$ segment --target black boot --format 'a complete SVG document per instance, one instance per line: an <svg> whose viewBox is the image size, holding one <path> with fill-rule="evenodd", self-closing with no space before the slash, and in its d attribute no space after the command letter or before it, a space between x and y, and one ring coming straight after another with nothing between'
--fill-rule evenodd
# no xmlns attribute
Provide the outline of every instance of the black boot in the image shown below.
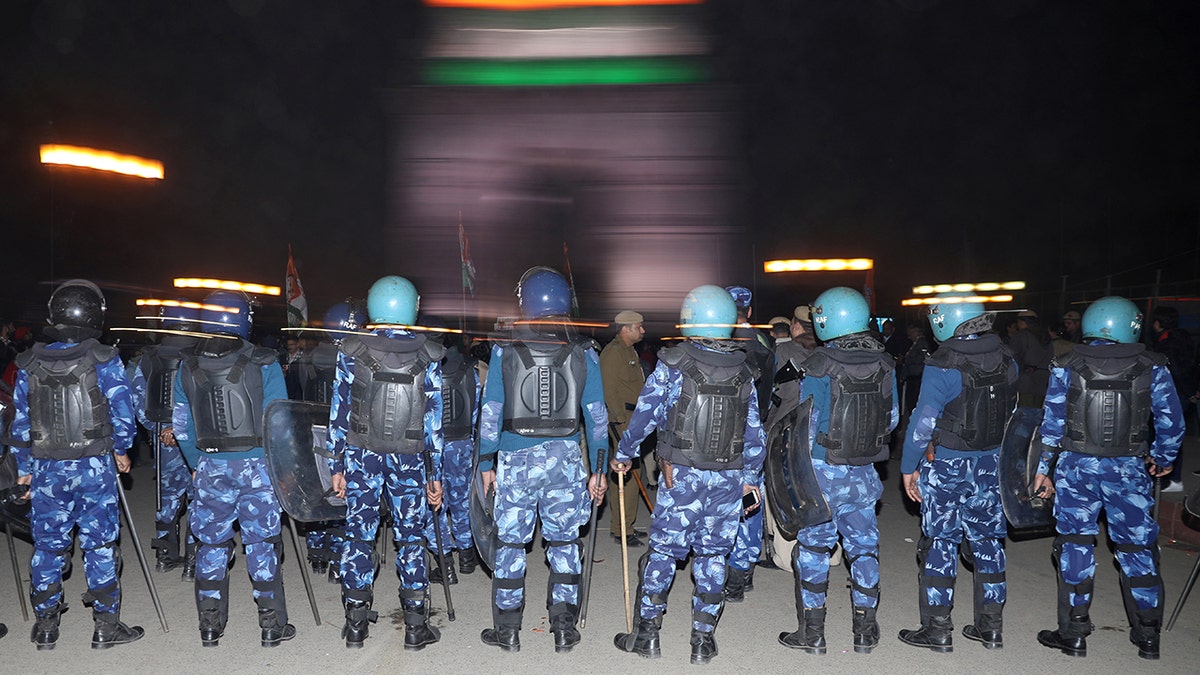
<svg viewBox="0 0 1200 675"><path fill-rule="evenodd" d="M428 580L430 584L443 584L443 567L445 572L445 580L450 585L456 585L458 582L457 574L454 568L453 556L451 552L443 556L433 555L436 565L429 571Z"/></svg>
<svg viewBox="0 0 1200 675"><path fill-rule="evenodd" d="M93 612L94 632L92 638L92 649L106 649L112 646L134 642L144 636L144 629L139 626L130 627L120 621L117 613L103 613Z"/></svg>
<svg viewBox="0 0 1200 675"><path fill-rule="evenodd" d="M62 605L59 603L42 612L38 612L31 633L30 641L37 645L37 650L53 650L58 640L60 633L59 628Z"/></svg>
<svg viewBox="0 0 1200 675"><path fill-rule="evenodd" d="M459 550L459 558L458 569L461 574L470 574L475 571L479 563L478 555L474 547L473 546Z"/></svg>
<svg viewBox="0 0 1200 675"><path fill-rule="evenodd" d="M724 591L725 600L731 602L742 602L745 596L747 572L733 567L728 567Z"/></svg>
<svg viewBox="0 0 1200 675"><path fill-rule="evenodd" d="M1068 636L1059 631L1044 630L1039 632L1037 637L1040 644L1049 648L1058 649L1068 656L1081 657L1086 657L1086 636Z"/></svg>
<svg viewBox="0 0 1200 675"><path fill-rule="evenodd" d="M982 643L985 648L991 650L1003 648L1002 627L1002 619L1000 614L979 614L975 624L965 626L962 631L962 635L970 640Z"/></svg>
<svg viewBox="0 0 1200 675"><path fill-rule="evenodd" d="M949 653L953 651L952 640L953 625L949 616L937 615L931 615L928 619L928 623L915 630L899 630L899 639L903 642L910 645L929 649L937 653Z"/></svg>
<svg viewBox="0 0 1200 675"><path fill-rule="evenodd" d="M750 568L745 571L744 592L748 593L754 590L754 583L753 583L755 568L753 563Z"/></svg>
<svg viewBox="0 0 1200 675"><path fill-rule="evenodd" d="M340 562L335 560L329 563L327 570L327 581L332 584L336 584L340 585L342 581L342 576L340 568Z"/></svg>
<svg viewBox="0 0 1200 675"><path fill-rule="evenodd" d="M699 665L703 665L709 663L718 653L718 651L713 632L704 632L693 629L690 636L691 654L690 660L692 664Z"/></svg>
<svg viewBox="0 0 1200 675"><path fill-rule="evenodd" d="M325 552L321 550L312 550L308 556L308 561L311 567L313 575L326 575L330 566L329 560L325 557Z"/></svg>
<svg viewBox="0 0 1200 675"><path fill-rule="evenodd" d="M190 582L195 581L196 562L198 543L194 541L185 544L185 553L182 567L181 580Z"/></svg>
<svg viewBox="0 0 1200 675"><path fill-rule="evenodd" d="M202 645L202 647L215 647L219 645L219 639L223 637L224 622L218 610L212 609L206 610L202 609L199 613L199 628Z"/></svg>
<svg viewBox="0 0 1200 675"><path fill-rule="evenodd" d="M880 630L876 617L877 609L873 607L854 607L853 611L852 628L854 643L854 652L868 655L879 642Z"/></svg>
<svg viewBox="0 0 1200 675"><path fill-rule="evenodd" d="M178 555L179 541L179 524L177 520L175 523L156 522L156 528L168 532L164 537L153 539L151 543L156 555L156 572L166 572L183 565L184 559Z"/></svg>
<svg viewBox="0 0 1200 675"><path fill-rule="evenodd" d="M425 647L440 640L440 631L428 625L428 615L425 603L402 600L404 611L405 630L404 647L405 651L420 651Z"/></svg>
<svg viewBox="0 0 1200 675"><path fill-rule="evenodd" d="M798 630L792 633L780 633L778 639L781 644L789 648L800 649L810 654L821 655L826 653L827 645L824 633L826 614L826 607L810 609L800 609L798 613L799 625Z"/></svg>
<svg viewBox="0 0 1200 675"><path fill-rule="evenodd" d="M520 641L519 636L523 611L523 606L509 610L499 610L493 605L494 628L484 629L481 633L481 641L486 645L499 647L502 651L514 653L520 651Z"/></svg>
<svg viewBox="0 0 1200 675"><path fill-rule="evenodd" d="M6 625L2 623L0 623L0 638L1 638L5 637L8 633L8 629Z"/></svg>
<svg viewBox="0 0 1200 675"><path fill-rule="evenodd" d="M1138 657L1149 660L1158 660L1160 656L1160 619L1148 619L1139 617L1139 623L1131 628L1130 640L1138 649Z"/></svg>
<svg viewBox="0 0 1200 675"><path fill-rule="evenodd" d="M659 628L656 619L640 619L634 633L618 633L614 638L614 644L619 650L632 653L636 653L645 658L658 659L661 655Z"/></svg>
<svg viewBox="0 0 1200 675"><path fill-rule="evenodd" d="M563 603L557 603L549 607L549 617L555 644L555 653L569 653L581 640L581 635L575 624L577 620L579 610L578 605Z"/></svg>
<svg viewBox="0 0 1200 675"><path fill-rule="evenodd" d="M371 610L372 602L371 590L366 591L348 591L344 592L345 623L342 632L342 636L346 643L346 648L361 648L369 633L369 624L378 620L378 613Z"/></svg>
<svg viewBox="0 0 1200 675"><path fill-rule="evenodd" d="M258 614L259 623L261 630L261 647L276 647L284 641L292 640L296 634L296 628L284 619L281 619L276 609L259 609Z"/></svg>

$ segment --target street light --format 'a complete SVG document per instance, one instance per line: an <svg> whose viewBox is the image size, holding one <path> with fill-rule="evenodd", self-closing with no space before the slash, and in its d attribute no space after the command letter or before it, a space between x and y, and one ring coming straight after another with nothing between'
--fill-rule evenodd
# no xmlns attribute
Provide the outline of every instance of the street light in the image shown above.
<svg viewBox="0 0 1200 675"><path fill-rule="evenodd" d="M975 292L1015 291L1025 289L1026 283L1022 281L1012 281L1008 282L990 282L925 285L915 286L912 292L916 295L925 295L937 293L962 292Z"/></svg>
<svg viewBox="0 0 1200 675"><path fill-rule="evenodd" d="M213 279L191 278L174 278L174 284L175 288L201 288L219 290L241 291L252 294L277 296L281 295L281 288L277 286L270 286L252 283Z"/></svg>
<svg viewBox="0 0 1200 675"><path fill-rule="evenodd" d="M51 144L42 144L40 148L40 157L43 164L71 166L86 168L144 178L162 180L164 176L163 165L161 161L78 146Z"/></svg>
<svg viewBox="0 0 1200 675"><path fill-rule="evenodd" d="M868 258L856 258L854 259L808 259L774 260L764 262L764 270L768 273L814 271L864 271L873 269L873 260Z"/></svg>
<svg viewBox="0 0 1200 675"><path fill-rule="evenodd" d="M990 303L1013 302L1013 295L1005 294L1004 295L984 296L961 296L939 297L927 297L906 299L901 302L902 306L913 306L947 304L974 303Z"/></svg>

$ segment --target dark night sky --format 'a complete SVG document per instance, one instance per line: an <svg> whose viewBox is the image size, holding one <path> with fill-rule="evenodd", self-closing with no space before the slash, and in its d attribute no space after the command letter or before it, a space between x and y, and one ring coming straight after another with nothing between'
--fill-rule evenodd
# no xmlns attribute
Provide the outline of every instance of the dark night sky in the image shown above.
<svg viewBox="0 0 1200 675"><path fill-rule="evenodd" d="M1061 275L1068 275L1072 295L1095 297L1108 273L1116 286L1151 283L1155 269L1188 292L1200 291L1200 124L1200 4L1191 1L1105 2L878 0L833 3L784 0L717 1L705 9L714 33L716 81L739 87L744 199L739 212L758 252L801 257L865 255L877 258L880 301L894 304L918 282L1025 278L1033 284L1032 304L1054 309ZM230 0L188 3L82 1L4 3L0 10L0 228L6 240L0 313L38 319L48 290L35 282L74 275L161 288L180 272L279 283L291 240L315 311L386 272L379 232L384 221L388 131L380 91L414 82L425 11L417 2L301 2ZM159 185L41 168L36 145L49 141L103 147L163 159L168 179ZM773 314L797 302L767 287Z"/></svg>

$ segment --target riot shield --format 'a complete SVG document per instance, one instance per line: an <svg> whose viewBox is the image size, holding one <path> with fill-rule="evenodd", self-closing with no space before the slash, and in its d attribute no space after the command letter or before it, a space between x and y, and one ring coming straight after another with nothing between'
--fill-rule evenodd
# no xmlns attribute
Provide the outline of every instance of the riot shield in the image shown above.
<svg viewBox="0 0 1200 675"><path fill-rule="evenodd" d="M1032 487L1043 447L1040 441L1040 410L1019 407L1007 424L999 458L998 473L1003 511L1013 529L1033 529L1052 528L1055 524L1051 500L1032 495Z"/></svg>
<svg viewBox="0 0 1200 675"><path fill-rule="evenodd" d="M494 569L496 552L498 545L498 530L494 515L495 488L488 494L484 493L479 471L476 463L471 480L469 512L470 516L470 522L474 544L481 558L489 569Z"/></svg>
<svg viewBox="0 0 1200 675"><path fill-rule="evenodd" d="M0 519L22 530L30 531L30 501L22 498L28 492L27 487L17 485L18 473L16 459L9 445L0 445ZM6 444L12 442L8 435L14 412L13 406L0 400L0 444Z"/></svg>
<svg viewBox="0 0 1200 675"><path fill-rule="evenodd" d="M326 443L330 405L292 400L277 400L268 405L264 418L264 444L268 468L274 489L283 509L295 520L303 522L337 520L346 518L346 501L333 495Z"/></svg>
<svg viewBox="0 0 1200 675"><path fill-rule="evenodd" d="M799 529L829 521L832 516L827 502L817 482L812 462L809 428L813 403L810 397L789 411L782 411L768 430L764 481L768 503L778 531L786 540L794 540Z"/></svg>

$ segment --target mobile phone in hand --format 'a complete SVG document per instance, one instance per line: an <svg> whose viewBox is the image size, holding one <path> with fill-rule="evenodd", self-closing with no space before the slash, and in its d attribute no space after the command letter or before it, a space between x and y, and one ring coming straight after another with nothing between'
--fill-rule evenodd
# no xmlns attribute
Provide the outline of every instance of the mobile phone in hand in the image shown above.
<svg viewBox="0 0 1200 675"><path fill-rule="evenodd" d="M761 505L761 499L757 491L752 491L743 495L742 500L742 519L754 515L759 509Z"/></svg>

